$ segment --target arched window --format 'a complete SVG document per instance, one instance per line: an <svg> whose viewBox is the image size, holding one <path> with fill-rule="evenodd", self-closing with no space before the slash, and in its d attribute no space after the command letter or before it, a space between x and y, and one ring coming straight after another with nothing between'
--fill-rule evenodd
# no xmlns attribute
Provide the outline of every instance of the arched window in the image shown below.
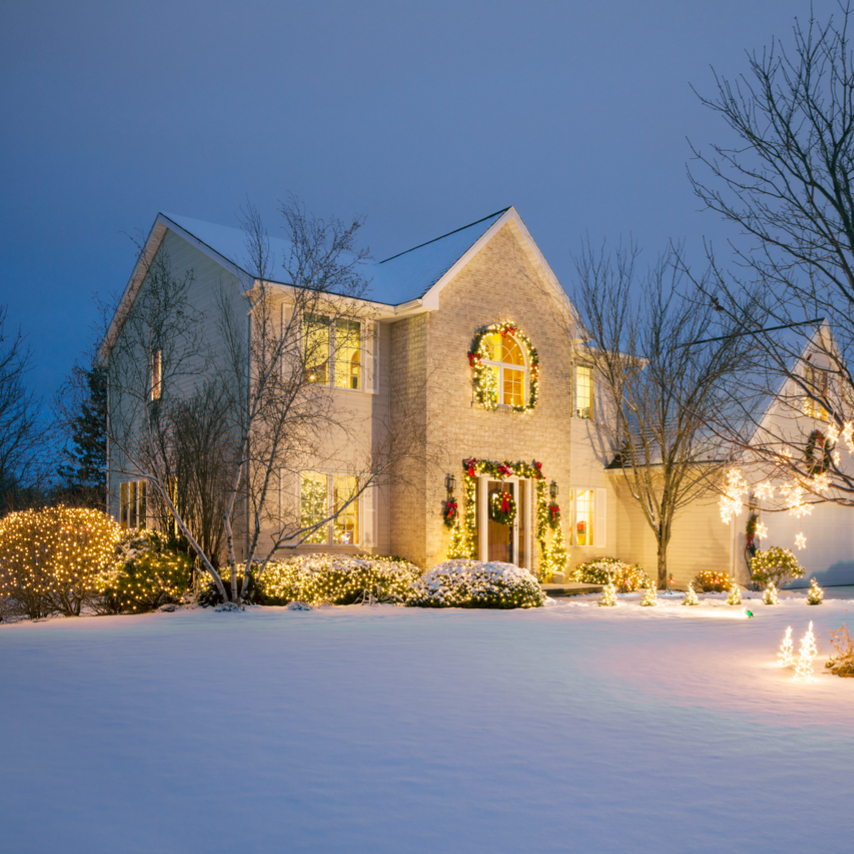
<svg viewBox="0 0 854 854"><path fill-rule="evenodd" d="M494 374L499 404L515 407L524 407L526 402L527 378L527 366L522 347L512 334L503 335L499 332L492 332L484 336L481 349L484 364Z"/></svg>

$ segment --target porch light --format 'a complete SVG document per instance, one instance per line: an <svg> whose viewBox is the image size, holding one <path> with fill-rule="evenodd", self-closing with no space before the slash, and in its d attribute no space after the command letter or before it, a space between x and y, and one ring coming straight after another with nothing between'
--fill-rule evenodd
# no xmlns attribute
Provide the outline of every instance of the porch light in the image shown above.
<svg viewBox="0 0 854 854"><path fill-rule="evenodd" d="M550 485L550 496L552 500L556 499L559 493L559 488L555 480L553 480Z"/></svg>
<svg viewBox="0 0 854 854"><path fill-rule="evenodd" d="M445 483L446 490L449 495L453 494L456 484L454 475L450 473L446 474Z"/></svg>

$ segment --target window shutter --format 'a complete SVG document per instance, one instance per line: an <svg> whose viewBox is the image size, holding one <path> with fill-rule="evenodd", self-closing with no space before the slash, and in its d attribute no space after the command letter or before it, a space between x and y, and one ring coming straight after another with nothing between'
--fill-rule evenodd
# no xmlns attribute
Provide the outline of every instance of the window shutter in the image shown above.
<svg viewBox="0 0 854 854"><path fill-rule="evenodd" d="M595 497L594 505L595 521L595 546L605 548L607 544L606 517L606 489L597 487L594 491Z"/></svg>

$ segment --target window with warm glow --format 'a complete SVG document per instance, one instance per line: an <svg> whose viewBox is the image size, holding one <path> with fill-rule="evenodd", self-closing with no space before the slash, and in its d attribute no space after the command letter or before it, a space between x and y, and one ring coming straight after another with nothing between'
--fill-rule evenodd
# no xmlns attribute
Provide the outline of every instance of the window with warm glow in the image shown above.
<svg viewBox="0 0 854 854"><path fill-rule="evenodd" d="M301 518L300 523L302 528L307 528L322 521L327 515L327 475L307 471L301 474L300 485L300 506ZM325 543L327 539L327 528L323 526L309 536L304 542L311 543Z"/></svg>
<svg viewBox="0 0 854 854"><path fill-rule="evenodd" d="M593 370L592 366L586 365L576 365L576 417L584 419L592 419L593 415Z"/></svg>
<svg viewBox="0 0 854 854"><path fill-rule="evenodd" d="M147 485L145 480L122 482L120 486L119 522L122 527L129 528L145 527L147 518Z"/></svg>
<svg viewBox="0 0 854 854"><path fill-rule="evenodd" d="M483 362L495 374L498 391L498 403L508 406L524 406L526 398L527 367L523 351L517 340L509 333L505 335L495 332L485 336L482 344Z"/></svg>
<svg viewBox="0 0 854 854"><path fill-rule="evenodd" d="M329 318L309 315L305 319L304 344L304 376L306 381L313 383L328 384L329 380L329 373L328 369L330 340L329 331Z"/></svg>
<svg viewBox="0 0 854 854"><path fill-rule="evenodd" d="M301 527L305 528L318 523L334 514L334 519L322 526L304 541L308 544L355 545L359 543L359 513L358 482L356 477L345 475L329 475L313 472L303 472L300 478L300 499Z"/></svg>
<svg viewBox="0 0 854 854"><path fill-rule="evenodd" d="M594 493L592 489L585 490L577 490L574 497L574 544L580 546L593 545Z"/></svg>
<svg viewBox="0 0 854 854"><path fill-rule="evenodd" d="M809 393L805 393L803 410L806 416L828 421L828 413L820 401L822 399L826 400L828 393L828 372L812 365L806 364L804 374L804 383Z"/></svg>
<svg viewBox="0 0 854 854"><path fill-rule="evenodd" d="M162 350L156 349L151 352L150 361L150 400L159 400L162 396L162 384L163 380L162 373Z"/></svg>
<svg viewBox="0 0 854 854"><path fill-rule="evenodd" d="M361 388L361 330L359 322L345 319L337 319L335 326L335 387L357 390Z"/></svg>

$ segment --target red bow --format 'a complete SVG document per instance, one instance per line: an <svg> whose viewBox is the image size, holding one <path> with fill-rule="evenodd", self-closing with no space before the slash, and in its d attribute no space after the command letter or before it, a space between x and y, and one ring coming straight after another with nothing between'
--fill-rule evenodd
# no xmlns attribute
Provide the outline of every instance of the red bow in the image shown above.
<svg viewBox="0 0 854 854"><path fill-rule="evenodd" d="M503 492L502 491L501 510L502 514L509 514L510 508L509 493Z"/></svg>

